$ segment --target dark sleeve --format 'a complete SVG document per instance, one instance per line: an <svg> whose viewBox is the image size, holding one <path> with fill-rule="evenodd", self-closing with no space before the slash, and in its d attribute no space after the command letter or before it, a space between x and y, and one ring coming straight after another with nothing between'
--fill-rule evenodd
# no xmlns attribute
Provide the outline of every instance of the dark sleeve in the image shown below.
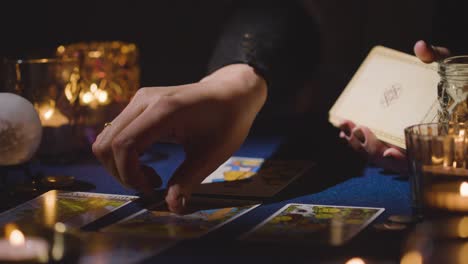
<svg viewBox="0 0 468 264"><path fill-rule="evenodd" d="M302 88L307 77L309 77L318 60L318 38L317 27L313 18L308 15L302 5L295 1L285 0L274 0L266 1L261 0L257 1L241 1L233 8L233 12L225 27L212 56L209 66L210 73L226 65L237 63L245 63L251 66L267 81L269 97L267 104L273 104L276 108L294 94L295 90ZM281 102L274 102L280 100Z"/></svg>

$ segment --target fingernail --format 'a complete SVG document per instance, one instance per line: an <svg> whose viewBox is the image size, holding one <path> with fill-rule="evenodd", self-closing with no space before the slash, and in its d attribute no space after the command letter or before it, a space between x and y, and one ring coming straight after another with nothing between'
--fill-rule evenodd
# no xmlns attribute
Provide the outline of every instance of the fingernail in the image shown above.
<svg viewBox="0 0 468 264"><path fill-rule="evenodd" d="M359 140L361 144L363 144L367 141L366 140L365 136L361 129L358 128L353 131L353 135Z"/></svg>
<svg viewBox="0 0 468 264"><path fill-rule="evenodd" d="M181 200L181 204L184 209L186 205L186 200L185 196L182 196L180 200Z"/></svg>
<svg viewBox="0 0 468 264"><path fill-rule="evenodd" d="M388 151L385 151L382 156L384 157L382 158L388 158L386 159L390 158L394 158L393 157Z"/></svg>
<svg viewBox="0 0 468 264"><path fill-rule="evenodd" d="M339 136L340 138L345 139L346 137L345 133L342 131L340 131Z"/></svg>
<svg viewBox="0 0 468 264"><path fill-rule="evenodd" d="M177 198L177 208L181 208L181 209L185 208L186 203L186 199L185 196L181 195Z"/></svg>
<svg viewBox="0 0 468 264"><path fill-rule="evenodd" d="M344 133L347 136L345 137L350 137L351 133L349 126L346 124L344 124L340 126L340 128Z"/></svg>

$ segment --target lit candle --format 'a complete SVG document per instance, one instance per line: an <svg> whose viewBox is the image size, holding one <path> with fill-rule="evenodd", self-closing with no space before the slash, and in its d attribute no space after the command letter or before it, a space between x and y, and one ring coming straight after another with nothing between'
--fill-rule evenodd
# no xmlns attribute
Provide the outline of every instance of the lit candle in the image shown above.
<svg viewBox="0 0 468 264"><path fill-rule="evenodd" d="M468 181L459 182L461 181L453 181L455 182L438 183L428 187L428 189L425 193L425 200L428 206L428 207L446 211L464 213L468 212Z"/></svg>
<svg viewBox="0 0 468 264"><path fill-rule="evenodd" d="M19 230L15 228L9 234L7 239L0 239L0 261L7 262L20 262L31 261L44 262L48 261L48 252L49 248L48 244L44 239L33 237L25 237L23 233Z"/></svg>
<svg viewBox="0 0 468 264"><path fill-rule="evenodd" d="M101 105L106 105L111 102L110 101L108 92L105 89L105 85L106 87L107 83L104 78L101 83L99 87L96 83L92 83L89 88L88 90L85 90L80 93L80 102L82 105L89 106L89 107L94 109Z"/></svg>
<svg viewBox="0 0 468 264"><path fill-rule="evenodd" d="M69 124L69 119L58 110L60 109L55 108L55 104L53 103L49 103L47 104L39 105L35 105L41 121L42 126L45 127L58 127Z"/></svg>

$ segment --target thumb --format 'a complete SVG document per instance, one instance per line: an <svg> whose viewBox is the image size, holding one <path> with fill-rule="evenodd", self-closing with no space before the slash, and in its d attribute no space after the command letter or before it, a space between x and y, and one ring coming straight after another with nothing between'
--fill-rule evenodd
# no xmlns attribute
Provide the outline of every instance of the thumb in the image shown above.
<svg viewBox="0 0 468 264"><path fill-rule="evenodd" d="M376 136L369 128L365 127L359 127L359 128L364 136L364 140L362 145L365 150L369 155L371 159L380 158L385 150L387 149L387 147L383 142L379 140Z"/></svg>
<svg viewBox="0 0 468 264"><path fill-rule="evenodd" d="M187 154L186 158L177 169L174 173L168 184L168 191L166 197L166 202L170 211L177 213L183 213L185 210L193 190L197 186L213 171L224 161L222 160L219 161L215 158L209 158L199 159L204 155L197 155L193 153L191 154ZM210 157L205 153L204 153L205 157Z"/></svg>

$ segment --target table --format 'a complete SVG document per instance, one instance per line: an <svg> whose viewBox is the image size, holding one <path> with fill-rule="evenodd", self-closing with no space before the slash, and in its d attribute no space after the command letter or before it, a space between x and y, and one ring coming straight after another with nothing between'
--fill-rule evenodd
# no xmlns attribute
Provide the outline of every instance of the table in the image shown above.
<svg viewBox="0 0 468 264"><path fill-rule="evenodd" d="M182 242L149 260L148 263L177 262L203 263L212 262L232 263L247 262L305 262L309 263L340 258L344 259L359 256L389 263L398 263L401 245L408 231L396 232L384 232L368 227L347 244L339 248L320 245L295 246L255 243L237 242L236 237L252 228L287 203L304 203L332 205L382 207L387 210L374 222L383 222L389 215L400 214L410 214L408 181L398 175L385 173L380 169L367 165L343 143L337 141L338 131L333 128L325 126L318 135L329 135L323 140L309 140L317 135L313 133L317 128L304 129L299 132L310 141L296 134L291 137L269 133L252 134L234 155L239 156L270 158L308 158L317 161L316 166L277 195L264 201L262 205L200 239ZM41 171L45 174L58 174L73 175L79 180L81 191L124 194L135 194L133 190L126 189L110 176L97 161L92 159L68 165L41 166ZM184 156L183 151L179 146L168 144L159 144L154 146L143 156L143 160L158 171L165 185ZM330 148L329 154L324 153L323 148Z"/></svg>

